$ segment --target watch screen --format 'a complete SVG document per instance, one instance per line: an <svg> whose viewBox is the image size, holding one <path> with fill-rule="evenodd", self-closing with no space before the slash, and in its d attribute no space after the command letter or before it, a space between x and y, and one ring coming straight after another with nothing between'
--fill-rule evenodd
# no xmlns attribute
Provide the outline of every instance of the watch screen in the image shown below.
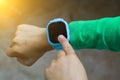
<svg viewBox="0 0 120 80"><path fill-rule="evenodd" d="M55 43L59 43L58 40L57 36L58 37L61 33L63 35L67 38L66 26L65 23L61 22L54 22L56 23L51 23L49 26L48 31L49 29L49 35L51 42Z"/></svg>

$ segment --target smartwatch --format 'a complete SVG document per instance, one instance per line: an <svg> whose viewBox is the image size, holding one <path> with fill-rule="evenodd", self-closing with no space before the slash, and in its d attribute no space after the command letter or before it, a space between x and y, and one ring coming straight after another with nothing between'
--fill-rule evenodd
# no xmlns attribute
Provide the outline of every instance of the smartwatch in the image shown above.
<svg viewBox="0 0 120 80"><path fill-rule="evenodd" d="M47 26L46 27L46 31L48 42L55 50L58 50L63 49L61 45L58 40L58 36L61 35L65 36L68 41L70 40L70 33L68 24L64 19L60 18L55 18L57 19L54 19L48 22Z"/></svg>

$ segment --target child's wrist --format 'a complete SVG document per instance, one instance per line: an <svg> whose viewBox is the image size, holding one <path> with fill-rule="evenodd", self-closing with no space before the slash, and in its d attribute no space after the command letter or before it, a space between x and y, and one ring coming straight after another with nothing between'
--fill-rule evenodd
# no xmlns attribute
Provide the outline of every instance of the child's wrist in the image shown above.
<svg viewBox="0 0 120 80"><path fill-rule="evenodd" d="M46 28L44 28L43 35L45 40L43 40L45 44L46 51L48 51L53 50L52 46L48 43L46 32Z"/></svg>

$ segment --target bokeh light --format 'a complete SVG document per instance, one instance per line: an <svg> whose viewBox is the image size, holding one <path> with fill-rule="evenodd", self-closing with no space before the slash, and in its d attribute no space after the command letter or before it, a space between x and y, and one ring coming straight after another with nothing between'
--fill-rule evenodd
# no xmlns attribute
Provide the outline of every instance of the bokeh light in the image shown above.
<svg viewBox="0 0 120 80"><path fill-rule="evenodd" d="M0 0L0 4L3 4L5 0Z"/></svg>
<svg viewBox="0 0 120 80"><path fill-rule="evenodd" d="M6 5L9 0L0 0L0 7L2 7Z"/></svg>

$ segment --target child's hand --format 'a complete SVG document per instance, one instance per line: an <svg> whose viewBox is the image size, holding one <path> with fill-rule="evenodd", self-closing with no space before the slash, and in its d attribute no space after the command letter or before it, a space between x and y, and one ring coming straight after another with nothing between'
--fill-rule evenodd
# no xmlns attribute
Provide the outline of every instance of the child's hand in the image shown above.
<svg viewBox="0 0 120 80"><path fill-rule="evenodd" d="M57 56L57 59L52 61L49 67L49 69L48 67L45 71L45 74L46 80L87 80L87 76L84 68L82 64L76 54L71 46L67 41L65 38L66 37L61 37L63 38L58 38L59 41L62 45L64 50L60 51L59 52Z"/></svg>
<svg viewBox="0 0 120 80"><path fill-rule="evenodd" d="M24 25L19 25L17 28L17 30L15 34L15 36L11 43L10 48L8 48L7 52L8 56L15 57L16 57L19 62L25 65L29 66L36 62L45 52L50 50L52 49L50 45L48 43L46 35L46 29L44 28L40 28L35 26L29 25L22 24Z"/></svg>

